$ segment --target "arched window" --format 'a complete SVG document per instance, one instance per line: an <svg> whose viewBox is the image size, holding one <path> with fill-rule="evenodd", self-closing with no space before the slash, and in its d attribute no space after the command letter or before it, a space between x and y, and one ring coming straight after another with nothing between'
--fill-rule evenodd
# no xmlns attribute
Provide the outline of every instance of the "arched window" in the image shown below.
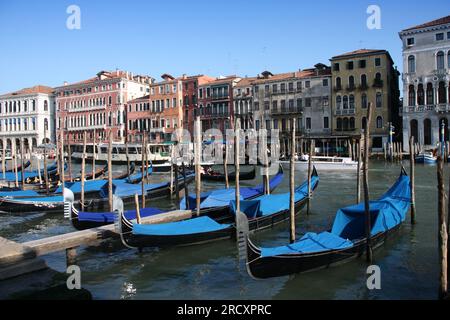
<svg viewBox="0 0 450 320"><path fill-rule="evenodd" d="M447 118L443 118L439 119L439 141L443 141L441 140L447 141L449 140L449 138L448 122ZM441 131L440 127L441 128L442 123L444 123L444 137L442 137Z"/></svg>
<svg viewBox="0 0 450 320"><path fill-rule="evenodd" d="M426 103L427 105L431 105L434 104L434 99L433 88L432 83L427 83L426 96L427 98Z"/></svg>
<svg viewBox="0 0 450 320"><path fill-rule="evenodd" d="M367 96L366 94L362 94L361 99L361 107L363 108L367 108Z"/></svg>
<svg viewBox="0 0 450 320"><path fill-rule="evenodd" d="M440 70L445 69L444 56L444 52L440 51L439 51L436 56L436 61L437 69Z"/></svg>
<svg viewBox="0 0 450 320"><path fill-rule="evenodd" d="M349 89L352 90L355 88L355 83L354 76L350 76L349 79Z"/></svg>
<svg viewBox="0 0 450 320"><path fill-rule="evenodd" d="M347 131L349 128L349 120L348 118L344 118L343 121L343 131Z"/></svg>
<svg viewBox="0 0 450 320"><path fill-rule="evenodd" d="M354 130L355 128L355 118L353 117L351 117L349 123L350 130Z"/></svg>
<svg viewBox="0 0 450 320"><path fill-rule="evenodd" d="M108 98L108 105L111 105L112 103L112 98L110 95Z"/></svg>
<svg viewBox="0 0 450 320"><path fill-rule="evenodd" d="M336 87L337 89L341 89L342 83L341 84L341 79L342 78L338 77L336 79Z"/></svg>
<svg viewBox="0 0 450 320"><path fill-rule="evenodd" d="M355 109L355 100L354 95L351 94L349 97L349 108L351 109Z"/></svg>
<svg viewBox="0 0 450 320"><path fill-rule="evenodd" d="M418 141L418 121L415 119L414 119L410 121L410 135L414 137L414 141Z"/></svg>
<svg viewBox="0 0 450 320"><path fill-rule="evenodd" d="M341 118L337 118L337 129L338 131L342 131L342 120Z"/></svg>
<svg viewBox="0 0 450 320"><path fill-rule="evenodd" d="M381 82L381 73L377 72L376 75L375 80L379 82L380 80Z"/></svg>
<svg viewBox="0 0 450 320"><path fill-rule="evenodd" d="M432 144L431 140L432 132L431 124L431 120L427 118L428 119L425 119L423 123L424 127L424 144L426 145L430 145Z"/></svg>
<svg viewBox="0 0 450 320"><path fill-rule="evenodd" d="M362 74L361 77L361 88L363 88L364 89L368 87L367 84L367 76L364 74Z"/></svg>
<svg viewBox="0 0 450 320"><path fill-rule="evenodd" d="M380 92L379 91L376 95L376 107L378 108L382 108L382 93Z"/></svg>
<svg viewBox="0 0 450 320"><path fill-rule="evenodd" d="M376 126L379 130L380 129L383 127L383 120L381 116L378 116L376 120Z"/></svg>
<svg viewBox="0 0 450 320"><path fill-rule="evenodd" d="M417 91L418 99L418 105L423 106L425 104L424 97L424 91L423 84L419 84L418 87L418 93Z"/></svg>
<svg viewBox="0 0 450 320"><path fill-rule="evenodd" d="M48 101L46 100L44 100L44 111L48 111Z"/></svg>
<svg viewBox="0 0 450 320"><path fill-rule="evenodd" d="M408 96L408 105L411 106L415 106L416 104L415 90L414 85L410 85L409 87Z"/></svg>
<svg viewBox="0 0 450 320"><path fill-rule="evenodd" d="M440 83L439 81L438 94L439 100L439 104L445 104L447 99L446 98L446 92L445 83L441 81Z"/></svg>
<svg viewBox="0 0 450 320"><path fill-rule="evenodd" d="M337 96L336 99L336 105L337 109L341 109L342 105L342 98L341 96Z"/></svg>
<svg viewBox="0 0 450 320"><path fill-rule="evenodd" d="M408 71L409 73L413 73L417 72L415 70L415 57L412 55L411 54L408 58Z"/></svg>
<svg viewBox="0 0 450 320"><path fill-rule="evenodd" d="M343 99L343 109L348 109L348 96L344 96Z"/></svg>

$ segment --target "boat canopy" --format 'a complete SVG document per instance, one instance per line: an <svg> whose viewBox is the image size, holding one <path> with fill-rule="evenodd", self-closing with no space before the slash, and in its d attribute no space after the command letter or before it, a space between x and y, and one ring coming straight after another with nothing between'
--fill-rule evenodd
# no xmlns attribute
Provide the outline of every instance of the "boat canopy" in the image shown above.
<svg viewBox="0 0 450 320"><path fill-rule="evenodd" d="M228 206L232 200L235 200L235 191L234 187L229 189L220 189L207 192L201 194L201 208L210 208ZM264 188L263 183L255 187L244 187L240 188L240 199L243 200L248 199L263 193ZM271 190L278 186L281 182L283 178L283 172L281 171L270 180L269 184ZM196 209L196 195L190 195L188 200L190 209ZM186 198L183 198L180 203L180 210L186 210Z"/></svg>
<svg viewBox="0 0 450 320"><path fill-rule="evenodd" d="M214 220L206 216L201 217L180 221L161 224L133 224L133 235L171 236L178 235L184 235L201 233L217 231L229 228L232 225L228 224L219 224Z"/></svg>
<svg viewBox="0 0 450 320"><path fill-rule="evenodd" d="M261 256L266 257L270 256L320 252L325 251L345 249L353 246L355 241L365 238L365 211L364 202L356 205L351 206L338 210L331 232L323 232L319 234L313 233L308 233L297 242L289 245L271 248L261 248ZM402 169L402 173L394 184L379 200L370 202L371 229L371 236L390 230L404 221L410 202L410 179Z"/></svg>
<svg viewBox="0 0 450 320"><path fill-rule="evenodd" d="M104 223L114 223L114 218L116 214L112 212L78 212L78 221L84 221ZM159 209L155 208L141 208L140 211L140 217L146 217L158 214L163 213L163 211ZM129 220L132 220L136 218L136 210L129 210L124 212L124 216Z"/></svg>
<svg viewBox="0 0 450 320"><path fill-rule="evenodd" d="M282 194L275 194L263 195L255 199L240 201L240 210L250 219L269 215L289 209L289 205L290 193L284 193ZM295 193L295 202L300 201L308 196L308 183L306 180L303 184L296 188ZM314 190L319 181L319 177L315 175L311 177L311 189ZM236 201L233 199L230 204L231 210L234 215L236 212Z"/></svg>

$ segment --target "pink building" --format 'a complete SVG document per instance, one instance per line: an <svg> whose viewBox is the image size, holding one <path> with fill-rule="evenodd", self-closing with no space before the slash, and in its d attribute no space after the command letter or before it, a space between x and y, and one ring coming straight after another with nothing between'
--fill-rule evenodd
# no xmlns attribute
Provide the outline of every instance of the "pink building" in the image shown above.
<svg viewBox="0 0 450 320"><path fill-rule="evenodd" d="M133 75L129 72L117 70L112 72L106 71L101 71L93 78L79 82L70 84L65 83L63 86L55 88L56 103L56 130L59 138L61 128L63 129L66 141L68 140L73 144L81 144L83 141L83 135L86 130L88 143L92 143L94 139L94 132L96 136L95 142L104 143L108 142L109 131L112 131L114 142L121 143L125 143L126 125L126 111L125 106L127 101L142 97L149 94L149 87L153 80L150 76Z"/></svg>

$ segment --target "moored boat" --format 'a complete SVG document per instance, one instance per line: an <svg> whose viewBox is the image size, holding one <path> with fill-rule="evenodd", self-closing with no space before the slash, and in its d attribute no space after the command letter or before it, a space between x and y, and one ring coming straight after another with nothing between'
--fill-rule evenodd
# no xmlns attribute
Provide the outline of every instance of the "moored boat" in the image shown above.
<svg viewBox="0 0 450 320"><path fill-rule="evenodd" d="M241 215L240 220L245 222L238 226L240 233L244 235L240 244L240 248L246 248L245 252L241 252L247 258L247 270L252 277L261 279L282 276L324 268L359 257L365 252L366 247L365 224L365 213L364 202L356 205L343 208L338 211L331 230L318 233L307 233L300 239L292 244L275 247L258 247L249 239L245 216ZM403 167L401 174L391 188L378 200L370 202L371 225L370 242L374 250L381 245L393 234L398 230L404 220L410 204L410 180Z"/></svg>
<svg viewBox="0 0 450 320"><path fill-rule="evenodd" d="M218 181L223 182L227 179L225 179L225 174L208 169L203 173L201 175L201 179L207 181ZM253 180L256 176L256 168L255 165L251 171L244 172L240 172L239 176L239 180L241 181L246 180ZM236 172L232 172L228 174L228 180L231 181L235 181L236 179Z"/></svg>
<svg viewBox="0 0 450 320"><path fill-rule="evenodd" d="M427 164L433 164L437 163L437 157L431 152L423 152L416 155L415 160L416 163Z"/></svg>
<svg viewBox="0 0 450 320"><path fill-rule="evenodd" d="M316 167L317 170L322 171L334 170L338 171L343 170L355 170L356 172L357 166L357 162L348 157L343 157L321 156L313 156L311 160L312 164ZM308 155L304 155L297 161L295 161L295 169L302 171L306 170L308 166ZM288 161L280 161L283 165L288 166L290 162Z"/></svg>

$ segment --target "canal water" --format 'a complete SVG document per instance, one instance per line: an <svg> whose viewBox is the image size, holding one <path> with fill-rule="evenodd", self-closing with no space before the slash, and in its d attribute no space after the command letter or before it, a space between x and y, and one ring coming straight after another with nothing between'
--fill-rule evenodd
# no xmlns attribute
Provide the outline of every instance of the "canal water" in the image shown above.
<svg viewBox="0 0 450 320"><path fill-rule="evenodd" d="M367 264L362 257L343 265L313 272L265 280L253 280L237 260L236 242L230 240L194 246L164 249L146 249L141 253L123 247L120 242L111 240L96 247L83 247L78 250L78 263L82 274L82 286L90 291L95 299L433 299L437 298L438 280L437 189L436 166L416 165L416 178L417 225L411 227L408 216L398 235L374 252L374 263L381 268L381 290L368 290L366 284L367 276ZM319 172L320 182L312 201L312 210L308 217L304 211L297 217L297 232L302 234L308 231L319 231L329 228L338 209L354 203L356 192L356 173ZM30 215L0 215L0 236L16 241L21 242L74 231L69 222L59 215L37 213ZM400 165L373 161L370 165L369 178L371 198L376 198L386 191L400 174ZM289 241L288 222L272 229L251 236L258 245L269 246L285 244ZM50 267L61 272L65 272L65 253L48 254L44 257ZM166 199L149 202L148 206L176 209L176 202ZM285 179L276 192L287 192L289 187L288 170ZM202 186L204 190L224 187L219 183L206 183ZM263 180L258 176L255 180L242 182L241 186L258 184ZM295 180L300 184L306 177L306 172L298 172ZM168 180L168 175L154 175L152 181ZM408 162L404 163L409 173ZM75 164L74 172L78 170Z"/></svg>

